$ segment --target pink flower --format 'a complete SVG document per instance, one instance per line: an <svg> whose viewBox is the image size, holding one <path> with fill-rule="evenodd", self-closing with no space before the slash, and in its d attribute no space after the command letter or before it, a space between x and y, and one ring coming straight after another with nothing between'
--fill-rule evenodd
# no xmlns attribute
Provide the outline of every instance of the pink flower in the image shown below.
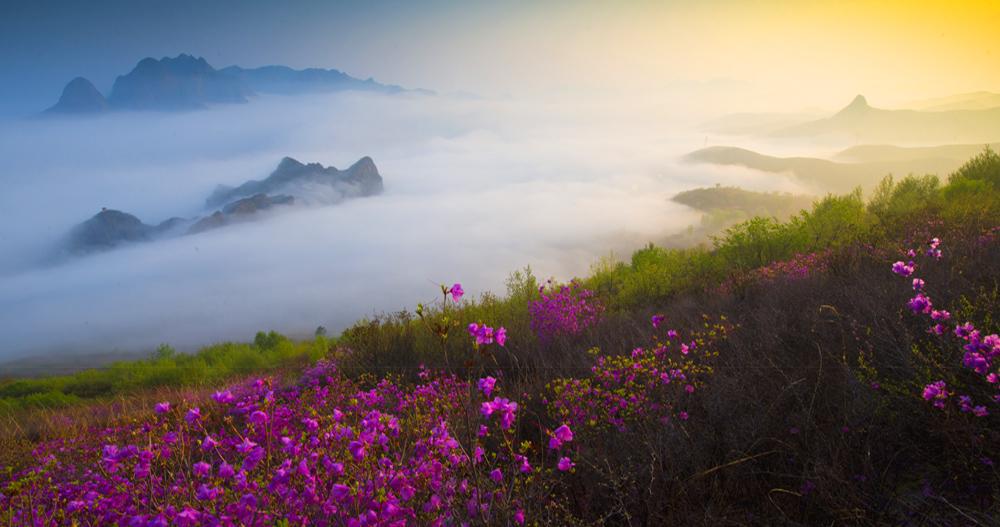
<svg viewBox="0 0 1000 527"><path fill-rule="evenodd" d="M662 323L665 319L664 315L657 314L652 316L651 319L652 326L657 329Z"/></svg>
<svg viewBox="0 0 1000 527"><path fill-rule="evenodd" d="M565 472L570 470L575 467L575 463L573 463L569 457L561 457L558 461L557 466L558 470Z"/></svg>
<svg viewBox="0 0 1000 527"><path fill-rule="evenodd" d="M493 376L488 376L478 380L478 386L481 391L485 397L490 397L491 394L495 386L496 380Z"/></svg>
<svg viewBox="0 0 1000 527"><path fill-rule="evenodd" d="M507 339L507 333L505 327L501 327L496 330L495 340L499 346L504 347Z"/></svg>
<svg viewBox="0 0 1000 527"><path fill-rule="evenodd" d="M359 461L364 458L366 453L364 444L358 441L352 441L349 445L349 449L352 455L355 459Z"/></svg>
<svg viewBox="0 0 1000 527"><path fill-rule="evenodd" d="M335 501L342 502L347 500L350 496L350 489L347 485L341 484L334 484L331 490L331 496Z"/></svg>
<svg viewBox="0 0 1000 527"><path fill-rule="evenodd" d="M892 271L897 274L904 277L909 277L914 272L915 268L912 263L908 264L901 261L896 261L892 266Z"/></svg>
<svg viewBox="0 0 1000 527"><path fill-rule="evenodd" d="M464 294L464 291L460 283L456 283L447 291L451 294L454 301L457 302L461 299Z"/></svg>
<svg viewBox="0 0 1000 527"><path fill-rule="evenodd" d="M162 402L155 405L154 409L157 414L167 414L170 410L170 402Z"/></svg>
<svg viewBox="0 0 1000 527"><path fill-rule="evenodd" d="M211 471L211 465L203 461L193 464L193 470L194 474L200 477L204 477L208 475Z"/></svg>
<svg viewBox="0 0 1000 527"><path fill-rule="evenodd" d="M518 509L515 513L513 517L514 521L519 525L523 525L525 521L525 517L523 509Z"/></svg>
<svg viewBox="0 0 1000 527"><path fill-rule="evenodd" d="M188 423L193 425L201 420L200 408L196 407L189 409L185 416L185 419Z"/></svg>
<svg viewBox="0 0 1000 527"><path fill-rule="evenodd" d="M912 286L915 291L920 291L924 288L925 284L925 280L918 278L914 278L912 282Z"/></svg>
<svg viewBox="0 0 1000 527"><path fill-rule="evenodd" d="M557 438L562 442L571 442L574 437L573 433L569 426L565 424L563 424L554 431L555 437Z"/></svg>
<svg viewBox="0 0 1000 527"><path fill-rule="evenodd" d="M502 472L499 468L495 468L490 472L489 476L491 480L498 484L502 482L503 476Z"/></svg>

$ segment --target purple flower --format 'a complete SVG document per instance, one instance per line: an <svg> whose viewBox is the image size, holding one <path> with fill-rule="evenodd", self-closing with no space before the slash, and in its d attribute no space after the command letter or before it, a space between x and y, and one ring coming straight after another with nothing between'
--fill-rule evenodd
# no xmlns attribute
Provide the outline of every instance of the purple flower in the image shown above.
<svg viewBox="0 0 1000 527"><path fill-rule="evenodd" d="M945 381L941 380L926 385L922 393L922 397L927 401L932 402L935 407L944 408L944 402L948 397L947 387Z"/></svg>
<svg viewBox="0 0 1000 527"><path fill-rule="evenodd" d="M199 461L193 465L193 471L195 475L200 477L204 477L210 474L212 468L210 464L203 461Z"/></svg>
<svg viewBox="0 0 1000 527"><path fill-rule="evenodd" d="M499 484L502 482L503 476L502 471L498 468L494 468L489 474L490 479Z"/></svg>
<svg viewBox="0 0 1000 527"><path fill-rule="evenodd" d="M331 490L331 496L335 501L342 502L346 501L350 497L351 489L347 485L341 484L334 484Z"/></svg>
<svg viewBox="0 0 1000 527"><path fill-rule="evenodd" d="M488 376L478 380L478 386L481 391L485 397L490 397L491 394L495 386L496 380L493 376Z"/></svg>
<svg viewBox="0 0 1000 527"><path fill-rule="evenodd" d="M652 326L657 329L662 323L665 319L664 315L657 314L652 316L651 319Z"/></svg>
<svg viewBox="0 0 1000 527"><path fill-rule="evenodd" d="M188 423L193 425L201 420L202 416L200 410L197 406L193 408L189 409L185 415L185 419Z"/></svg>
<svg viewBox="0 0 1000 527"><path fill-rule="evenodd" d="M501 347L505 346L505 343L507 339L507 333L505 327L501 327L496 330L495 339L497 344L501 346Z"/></svg>
<svg viewBox="0 0 1000 527"><path fill-rule="evenodd" d="M461 299L464 294L464 291L460 283L456 283L447 291L451 294L454 301L457 302Z"/></svg>
<svg viewBox="0 0 1000 527"><path fill-rule="evenodd" d="M907 302L907 306L914 314L924 313L932 313L932 304L930 298L921 293L919 293Z"/></svg>
<svg viewBox="0 0 1000 527"><path fill-rule="evenodd" d="M575 467L575 463L573 463L569 457L561 457L558 461L557 466L558 470L565 472L570 470Z"/></svg>
<svg viewBox="0 0 1000 527"><path fill-rule="evenodd" d="M915 291L920 291L924 288L925 284L925 280L918 278L914 278L912 282L912 286Z"/></svg>
<svg viewBox="0 0 1000 527"><path fill-rule="evenodd" d="M156 404L154 408L157 414L165 414L169 412L171 407L169 402L162 402Z"/></svg>
<svg viewBox="0 0 1000 527"><path fill-rule="evenodd" d="M554 436L564 443L573 441L574 436L572 431L568 425L563 424L554 431Z"/></svg>
<svg viewBox="0 0 1000 527"><path fill-rule="evenodd" d="M364 459L366 452L364 443L357 441L352 441L349 445L349 450L354 458L359 461Z"/></svg>
<svg viewBox="0 0 1000 527"><path fill-rule="evenodd" d="M901 261L896 261L892 266L892 271L897 274L904 277L909 277L913 273L915 269L912 263L908 264Z"/></svg>
<svg viewBox="0 0 1000 527"><path fill-rule="evenodd" d="M268 421L268 417L267 413L261 410L256 410L250 414L250 421L257 425L263 425Z"/></svg>

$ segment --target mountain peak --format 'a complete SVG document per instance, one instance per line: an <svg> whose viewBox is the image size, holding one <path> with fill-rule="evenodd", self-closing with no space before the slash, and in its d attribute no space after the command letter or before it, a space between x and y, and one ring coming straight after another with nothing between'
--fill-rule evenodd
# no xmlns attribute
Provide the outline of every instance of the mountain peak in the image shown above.
<svg viewBox="0 0 1000 527"><path fill-rule="evenodd" d="M863 112L872 109L863 95L859 94L853 99L851 103L840 111L839 114Z"/></svg>
<svg viewBox="0 0 1000 527"><path fill-rule="evenodd" d="M52 113L81 113L102 112L108 110L108 103L105 98L88 79L81 77L76 77L65 86L58 102L46 111Z"/></svg>

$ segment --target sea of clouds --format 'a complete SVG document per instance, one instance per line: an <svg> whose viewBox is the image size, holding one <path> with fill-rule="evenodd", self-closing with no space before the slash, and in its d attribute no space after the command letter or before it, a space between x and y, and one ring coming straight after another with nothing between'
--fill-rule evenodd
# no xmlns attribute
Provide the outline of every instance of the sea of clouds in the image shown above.
<svg viewBox="0 0 1000 527"><path fill-rule="evenodd" d="M668 199L681 190L720 183L765 190L796 190L789 180L746 171L679 164L678 157L709 140L693 130L702 116L686 115L683 106L593 98L533 100L343 93L321 96L259 97L248 103L185 113L126 113L83 118L0 121L0 361L56 353L145 352L164 342L186 351L218 340L249 340L255 331L272 329L296 336L310 335L319 324L336 332L364 316L402 309L437 298L437 284L461 281L470 293L501 292L508 273L530 265L537 276L564 280L585 273L597 259L612 252L621 256L699 222L699 214ZM300 207L256 221L198 234L131 246L54 265L45 260L69 229L105 207L126 211L153 225L171 216L205 215L204 200L216 185L267 177L283 156L345 168L364 155L372 156L385 181L385 194L326 206Z"/></svg>

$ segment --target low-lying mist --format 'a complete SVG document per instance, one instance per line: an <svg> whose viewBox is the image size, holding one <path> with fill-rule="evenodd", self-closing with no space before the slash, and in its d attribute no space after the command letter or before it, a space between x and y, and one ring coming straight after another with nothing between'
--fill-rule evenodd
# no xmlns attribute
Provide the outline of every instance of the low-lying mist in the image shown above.
<svg viewBox="0 0 1000 527"><path fill-rule="evenodd" d="M678 164L678 156L701 146L705 138L689 132L702 116L685 115L676 108L604 100L532 101L345 93L318 97L258 97L250 103L179 114L126 113L79 119L40 119L0 123L0 357L1 361L45 353L144 352L164 342L185 350L222 340L250 338L255 331L271 329L304 337L321 324L334 332L369 314L405 308L437 298L436 284L461 281L469 292L500 291L509 272L530 265L538 276L566 279L586 272L595 259L612 251L621 255L698 222L698 213L668 199L681 190L719 183L766 190L796 190L787 180L748 171ZM195 235L133 245L52 265L46 258L70 228L106 207L131 213L150 225L172 216L206 215L205 200L218 183L232 185L267 176L283 156L345 168L365 155L372 157L384 179L385 194L323 206L300 206L253 221Z"/></svg>

